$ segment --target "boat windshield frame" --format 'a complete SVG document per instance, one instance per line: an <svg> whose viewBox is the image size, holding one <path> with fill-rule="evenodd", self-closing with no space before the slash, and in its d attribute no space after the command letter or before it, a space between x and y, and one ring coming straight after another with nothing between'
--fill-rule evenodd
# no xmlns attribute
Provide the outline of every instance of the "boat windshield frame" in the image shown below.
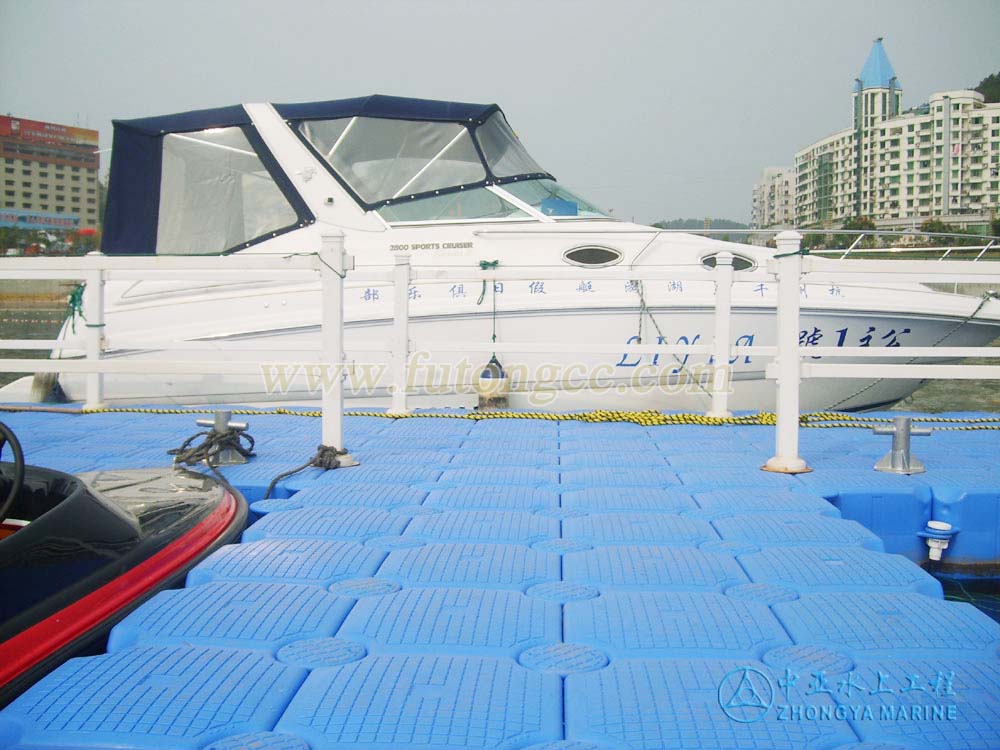
<svg viewBox="0 0 1000 750"><path fill-rule="evenodd" d="M592 221L612 222L617 221L612 215L602 212L584 199L579 197L558 183L553 183L562 193L571 195L584 203L589 210L597 212L584 215L547 215L539 207L525 201L510 192L502 185L489 186L485 189L493 193L501 201L511 206L518 213L505 216L457 216L451 217L441 216L423 219L411 219L403 220L391 218L382 214L381 210L376 212L387 225L393 227L476 224L497 224L554 223Z"/></svg>
<svg viewBox="0 0 1000 750"><path fill-rule="evenodd" d="M367 211L375 211L380 208L419 199L440 196L475 188L498 186L518 181L546 179L555 181L555 177L543 170L530 156L508 123L502 111L497 107L492 107L481 116L464 120L411 117L395 117L382 114L358 114L335 117L286 117L287 125L314 157L338 182L353 199ZM341 140L359 119L409 122L422 126L458 126L463 129L432 157L408 180L404 188L413 182L441 157L457 138L467 132L485 178L402 194L397 192L388 197L367 201L328 159L332 151L340 146L339 142L333 144L329 154L323 154L303 131L306 123L329 122L344 120L348 122L341 134ZM488 127L505 138L509 149L525 162L537 167L538 171L522 171L515 174L497 174L494 168L501 160L491 160L486 156L477 131Z"/></svg>

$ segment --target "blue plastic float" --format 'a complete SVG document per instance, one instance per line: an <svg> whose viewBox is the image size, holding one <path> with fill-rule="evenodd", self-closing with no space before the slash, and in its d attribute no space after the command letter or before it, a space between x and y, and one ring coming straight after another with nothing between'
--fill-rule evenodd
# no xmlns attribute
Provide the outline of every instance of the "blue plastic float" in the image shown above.
<svg viewBox="0 0 1000 750"><path fill-rule="evenodd" d="M942 558L966 562L1000 559L1000 468L956 470L962 449L995 456L1000 440L995 432L934 436L919 445L928 473L909 477L873 473L885 442L857 429L824 429L811 474L792 477L758 472L772 434L768 427L596 425L563 422L348 418L347 443L362 466L323 473L312 469L282 482L274 499L260 500L270 476L302 462L319 439L317 421L279 415L250 418L260 456L225 472L248 496L255 519L240 544L221 549L191 572L184 589L161 593L116 625L105 654L68 661L0 712L0 746L25 750L131 748L254 749L525 748L540 750L734 748L1000 748L1000 625L970 604L943 600L940 583L917 564L928 556L923 532L929 519L944 519L959 529ZM165 452L191 432L192 418L121 414L74 417L17 413L9 420L43 461L70 471L164 464Z"/></svg>

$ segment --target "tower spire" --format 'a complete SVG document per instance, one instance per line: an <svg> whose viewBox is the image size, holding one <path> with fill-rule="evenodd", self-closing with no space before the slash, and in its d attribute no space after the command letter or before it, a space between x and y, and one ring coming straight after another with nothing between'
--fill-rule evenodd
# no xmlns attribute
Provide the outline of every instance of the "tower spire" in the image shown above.
<svg viewBox="0 0 1000 750"><path fill-rule="evenodd" d="M858 86L859 90L874 88L886 88L901 89L900 84L882 44L883 37L876 38L865 62L858 79Z"/></svg>

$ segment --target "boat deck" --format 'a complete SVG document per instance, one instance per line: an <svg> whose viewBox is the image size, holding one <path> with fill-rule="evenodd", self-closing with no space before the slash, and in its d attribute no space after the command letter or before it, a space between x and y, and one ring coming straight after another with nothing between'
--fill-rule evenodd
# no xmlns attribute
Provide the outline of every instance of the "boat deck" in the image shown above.
<svg viewBox="0 0 1000 750"><path fill-rule="evenodd" d="M537 750L601 750L615 748L1000 748L1000 625L970 604L943 600L940 583L908 558L927 554L917 532L939 510L966 518L952 551L979 530L995 541L1000 533L1000 432L939 432L913 442L929 473L908 477L874 473L871 466L888 448L888 438L848 428L802 430L802 453L816 471L790 478L757 470L772 451L773 427L649 426L567 420L349 417L346 442L362 466L325 472L312 468L282 482L277 499L260 500L271 477L308 459L319 441L319 420L278 414L249 417L259 456L224 473L246 495L256 518L239 544L223 548L192 570L185 588L159 594L115 627L106 654L68 661L0 713L0 746L18 748L196 748L200 750L342 748L533 748ZM21 413L2 416L22 438L29 461L72 472L166 464L165 451L195 431L192 414L93 414L84 416ZM993 527L973 529L971 505L992 507Z"/></svg>

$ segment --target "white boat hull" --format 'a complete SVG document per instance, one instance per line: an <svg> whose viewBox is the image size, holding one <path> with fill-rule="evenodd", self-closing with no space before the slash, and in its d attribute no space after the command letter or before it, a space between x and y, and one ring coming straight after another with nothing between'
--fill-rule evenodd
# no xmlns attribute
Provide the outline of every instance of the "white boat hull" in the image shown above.
<svg viewBox="0 0 1000 750"><path fill-rule="evenodd" d="M630 354L609 350L606 354L504 353L498 355L509 376L512 407L556 411L597 408L705 411L712 400L707 355ZM116 403L168 402L186 404L249 402L307 403L317 401L337 371L317 361L318 327L298 326L262 332L214 336L220 352L204 351L198 357L255 362L257 371L246 375L169 376L154 374L106 376L106 391ZM462 345L490 345L494 318L488 311L463 314L418 317L411 320L411 339L415 345L409 361L408 390L413 406L473 406L476 381L491 352L463 352ZM1000 326L991 321L965 321L939 316L849 312L804 312L801 325L813 344L852 346L896 344L902 346L980 346L1000 336ZM496 316L497 341L536 344L555 342L615 346L638 342L639 308L554 310L550 312L504 311ZM388 406L393 382L388 353L371 350L385 347L392 333L390 320L349 321L345 334L347 371L342 373L348 407ZM820 379L804 380L800 397L803 410L857 410L888 405L908 396L923 381L896 379ZM702 344L711 342L713 310L655 308L651 311L662 338L645 315L641 344ZM775 383L765 379L765 367L772 358L751 353L732 358L729 405L734 410L773 410L775 402ZM774 346L774 310L748 309L733 312L733 345ZM83 400L84 376L63 375L59 381L70 400ZM168 361L174 357L169 351L109 351L109 356ZM280 345L265 362L256 353L221 350L233 341L266 349L279 341ZM837 358L838 362L862 361L872 364L901 360ZM438 349L442 342L454 342L452 352ZM434 342L435 350L421 349L421 342ZM923 358L915 362L944 362Z"/></svg>

